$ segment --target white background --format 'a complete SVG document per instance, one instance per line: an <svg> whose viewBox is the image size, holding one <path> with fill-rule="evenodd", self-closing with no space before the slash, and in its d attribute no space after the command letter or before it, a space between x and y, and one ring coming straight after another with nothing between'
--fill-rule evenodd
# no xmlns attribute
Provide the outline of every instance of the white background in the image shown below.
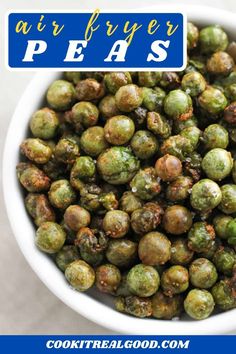
<svg viewBox="0 0 236 354"><path fill-rule="evenodd" d="M10 229L5 211L2 194L2 187L0 187L0 334L111 334L113 333L87 320L70 309L54 296L41 282L33 272L25 260L20 252ZM7 130L14 109L21 95L29 81L35 73L31 72L10 72L4 67L3 58L4 28L3 30L4 15L6 11L16 9L56 9L101 8L136 8L149 5L158 5L162 1L154 0L109 0L105 1L101 0L81 0L49 0L45 1L39 0L1 0L0 3L0 82L0 156L2 156L2 151ZM202 4L228 9L236 12L236 4L235 0L205 0ZM173 3L200 4L199 0L188 0L184 1L169 0L165 0L166 3Z"/></svg>

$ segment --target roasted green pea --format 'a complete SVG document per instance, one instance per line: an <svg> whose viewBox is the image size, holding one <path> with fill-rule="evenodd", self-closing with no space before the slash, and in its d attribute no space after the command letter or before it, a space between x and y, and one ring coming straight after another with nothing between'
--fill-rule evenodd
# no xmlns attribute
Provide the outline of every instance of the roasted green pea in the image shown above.
<svg viewBox="0 0 236 354"><path fill-rule="evenodd" d="M89 211L94 212L96 212L100 210L101 209L100 196L102 191L101 188L96 185L93 184L89 185L90 184L84 185L81 187L78 186L80 193L80 205Z"/></svg>
<svg viewBox="0 0 236 354"><path fill-rule="evenodd" d="M158 291L152 298L152 308L153 312L152 313L153 317L160 319L169 320L175 317L177 317L182 313L183 309L183 300L181 296L182 295L177 295L170 297L165 295L160 291Z"/></svg>
<svg viewBox="0 0 236 354"><path fill-rule="evenodd" d="M54 222L45 222L40 225L36 232L36 236L35 241L37 247L42 251L50 254L57 253L62 247L65 241L66 237L66 235L64 231L59 224L58 224Z"/></svg>
<svg viewBox="0 0 236 354"><path fill-rule="evenodd" d="M49 139L54 138L58 130L59 126L59 120L57 114L52 110L46 107L35 112L32 117L30 121L30 128L32 133L34 137L44 139Z"/></svg>
<svg viewBox="0 0 236 354"><path fill-rule="evenodd" d="M204 222L195 222L190 230L188 234L188 247L192 250L199 253L205 251L209 248L210 248L215 238L215 232L213 226Z"/></svg>
<svg viewBox="0 0 236 354"><path fill-rule="evenodd" d="M58 267L64 272L69 264L78 259L79 259L79 253L77 247L76 247L72 245L65 245L67 246L63 246L60 251L56 254L56 256L55 260Z"/></svg>
<svg viewBox="0 0 236 354"><path fill-rule="evenodd" d="M153 87L157 85L161 78L161 72L151 72L145 71L147 72L139 72L138 75L138 81L140 86L149 87Z"/></svg>
<svg viewBox="0 0 236 354"><path fill-rule="evenodd" d="M77 103L72 107L72 112L71 110L72 116L72 122L75 124L81 124L85 127L88 128L88 127L96 125L98 120L99 112L98 108L93 104L90 102L82 101Z"/></svg>
<svg viewBox="0 0 236 354"><path fill-rule="evenodd" d="M221 187L222 199L219 205L219 208L223 213L228 214L232 214L236 212L236 185L234 184L226 184Z"/></svg>
<svg viewBox="0 0 236 354"><path fill-rule="evenodd" d="M209 178L215 181L220 181L226 177L230 174L233 166L233 160L230 152L229 152L224 149L219 148L215 148L215 149L210 150L204 157L202 161L202 168L206 174L208 178Z"/></svg>
<svg viewBox="0 0 236 354"><path fill-rule="evenodd" d="M169 207L165 210L165 211L162 222L163 228L164 228L166 232L171 233L169 234L179 235L186 232L191 228L192 224L192 215L190 211L187 208L180 205L174 205Z"/></svg>
<svg viewBox="0 0 236 354"><path fill-rule="evenodd" d="M137 172L137 173L133 178L130 183L130 186L133 193L141 199L144 200L150 200L160 193L161 188L160 183L157 178L156 172L154 168L150 167L144 169Z"/></svg>
<svg viewBox="0 0 236 354"><path fill-rule="evenodd" d="M74 202L76 198L76 194L72 187L71 186L68 180L64 179L62 180L54 181L51 185L50 189L48 194L50 202L54 207L61 209L65 209Z"/></svg>
<svg viewBox="0 0 236 354"><path fill-rule="evenodd" d="M78 100L81 101L91 101L96 100L102 98L105 94L105 92L103 84L92 78L87 78L89 79L82 80L77 83L76 88L76 95Z"/></svg>
<svg viewBox="0 0 236 354"><path fill-rule="evenodd" d="M23 141L20 146L21 152L24 155L30 160L38 164L44 164L48 162L52 155L52 151L48 144L40 139L36 138L28 138Z"/></svg>
<svg viewBox="0 0 236 354"><path fill-rule="evenodd" d="M179 87L180 83L180 79L178 73L174 72L163 72L161 78L159 85L164 88L168 90L173 90Z"/></svg>
<svg viewBox="0 0 236 354"><path fill-rule="evenodd" d="M163 95L155 89L152 89L147 87L143 87L142 89L142 93L143 97L142 105L150 111L160 111L162 107L163 103Z"/></svg>
<svg viewBox="0 0 236 354"><path fill-rule="evenodd" d="M174 295L179 294L185 291L186 291L189 286L189 277L188 270L184 267L180 265L174 265L164 271L161 277L161 286L165 295L172 297Z"/></svg>
<svg viewBox="0 0 236 354"><path fill-rule="evenodd" d="M142 90L136 85L132 84L128 84L128 85L120 87L116 93L115 96L117 106L120 111L125 112L130 112L137 108L137 107L141 106L143 98L142 94Z"/></svg>
<svg viewBox="0 0 236 354"><path fill-rule="evenodd" d="M104 232L100 230L93 229L93 230L87 227L83 227L79 229L76 235L76 239L74 242L79 248L81 258L89 264L95 267L102 263L105 257L105 251L108 245L108 239Z"/></svg>
<svg viewBox="0 0 236 354"><path fill-rule="evenodd" d="M147 130L138 130L133 136L133 137L130 144L135 156L141 159L148 159L155 155L158 150L159 146L158 141L154 135L150 132Z"/></svg>
<svg viewBox="0 0 236 354"><path fill-rule="evenodd" d="M150 299L134 296L128 296L126 297L120 297L116 298L115 303L115 307L117 311L127 313L136 317L142 318L149 317L151 316L152 312L152 303Z"/></svg>
<svg viewBox="0 0 236 354"><path fill-rule="evenodd" d="M236 244L236 219L233 219L229 221L226 226L226 235L228 244L231 245L235 246Z"/></svg>
<svg viewBox="0 0 236 354"><path fill-rule="evenodd" d="M155 166L156 174L164 181L169 181L167 182L174 181L182 172L182 163L177 157L167 154L157 160Z"/></svg>
<svg viewBox="0 0 236 354"><path fill-rule="evenodd" d="M224 51L227 48L228 44L228 39L227 35L220 26L216 25L212 25L202 29L200 32L199 38L200 46L202 53L206 54L210 54L217 51L222 50Z"/></svg>
<svg viewBox="0 0 236 354"><path fill-rule="evenodd" d="M187 314L192 318L198 320L202 320L210 316L214 309L214 304L215 306L214 300L210 292L206 290L194 289L188 293L188 294L185 300L184 301L184 307Z"/></svg>
<svg viewBox="0 0 236 354"><path fill-rule="evenodd" d="M94 177L96 170L96 168L94 160L89 156L83 156L76 158L76 159L71 170L70 177L70 181L72 186L76 189L80 190L83 185L82 181L89 181Z"/></svg>
<svg viewBox="0 0 236 354"><path fill-rule="evenodd" d="M189 139L180 135L174 135L176 136L172 136L165 140L161 146L161 153L164 155L169 154L174 156L178 158L182 161L186 159L193 151L194 149Z"/></svg>
<svg viewBox="0 0 236 354"><path fill-rule="evenodd" d="M215 253L212 260L215 265L217 269L217 270L225 275L231 276L233 271L233 269L236 263L236 254L233 249L225 247L220 247Z"/></svg>
<svg viewBox="0 0 236 354"><path fill-rule="evenodd" d="M119 116L110 117L112 118L108 119L104 127L104 132L106 140L111 144L116 145L123 145L127 143L131 139L133 135L135 130L135 126L133 120L130 118L126 116L122 115L117 115Z"/></svg>
<svg viewBox="0 0 236 354"><path fill-rule="evenodd" d="M206 83L205 79L201 73L197 72L191 72L186 74L185 74L182 79L181 86L183 91L184 91L192 97L195 97L202 93L205 89L206 87Z"/></svg>
<svg viewBox="0 0 236 354"><path fill-rule="evenodd" d="M128 72L112 72L110 73L106 73L104 77L104 82L106 87L110 93L115 94L118 90L121 87L132 83L132 79L130 73Z"/></svg>
<svg viewBox="0 0 236 354"><path fill-rule="evenodd" d="M135 233L139 234L140 235L147 233L155 229L161 222L162 216L164 212L163 211L162 207L156 203L151 202L147 203L146 203L142 208L134 210L131 216L131 226Z"/></svg>
<svg viewBox="0 0 236 354"><path fill-rule="evenodd" d="M96 285L99 290L100 291L104 293L115 294L121 280L121 275L119 270L115 265L109 264L105 264L100 266L96 269Z"/></svg>
<svg viewBox="0 0 236 354"><path fill-rule="evenodd" d="M25 163L22 162L17 165L16 169L18 178L23 187L29 192L39 192L46 191L49 189L50 185L50 180L45 173L34 165L33 164Z"/></svg>
<svg viewBox="0 0 236 354"><path fill-rule="evenodd" d="M64 216L64 220L65 222L69 228L75 231L78 231L81 227L85 227L89 225L91 220L91 218L90 214L87 210L83 208L78 205L70 205L65 211Z"/></svg>
<svg viewBox="0 0 236 354"><path fill-rule="evenodd" d="M179 176L167 186L166 191L166 198L171 201L175 201L174 202L183 200L187 199L190 195L191 193L191 189L193 185L193 180L191 177L185 176Z"/></svg>
<svg viewBox="0 0 236 354"><path fill-rule="evenodd" d="M110 95L106 95L99 103L99 109L101 116L105 119L112 118L110 117L116 116L120 114L120 112L116 104L115 97L116 96Z"/></svg>
<svg viewBox="0 0 236 354"><path fill-rule="evenodd" d="M198 101L200 106L206 113L211 115L211 119L217 117L220 113L224 111L224 110L227 105L227 100L223 93L218 89L211 86L208 86L201 94L198 98Z"/></svg>
<svg viewBox="0 0 236 354"><path fill-rule="evenodd" d="M188 49L192 49L196 47L198 43L199 35L199 31L198 29L193 23L189 22L187 24L187 47Z"/></svg>
<svg viewBox="0 0 236 354"><path fill-rule="evenodd" d="M85 291L92 287L95 281L95 273L92 267L88 264L82 260L75 260L74 262L70 263L67 267L65 271L65 276L68 281L73 288L79 291Z"/></svg>
<svg viewBox="0 0 236 354"><path fill-rule="evenodd" d="M205 258L198 258L192 262L189 268L189 271L190 281L193 286L197 288L206 289L210 288L216 283L218 276L217 271L213 263L207 259Z"/></svg>
<svg viewBox="0 0 236 354"><path fill-rule="evenodd" d="M220 204L222 197L222 193L220 188L217 183L209 179L203 179L193 185L192 190L192 192L190 197L190 201L193 208L198 210L202 212L211 210Z"/></svg>
<svg viewBox="0 0 236 354"><path fill-rule="evenodd" d="M196 117L194 115L187 120L183 121L175 120L173 125L174 131L177 134L181 133L181 131L182 131L186 128L192 127L196 127L198 125L198 121Z"/></svg>
<svg viewBox="0 0 236 354"><path fill-rule="evenodd" d="M234 65L234 61L231 56L227 53L223 51L219 51L215 53L208 59L207 64L207 69L210 74L217 75L228 75L233 69Z"/></svg>
<svg viewBox="0 0 236 354"><path fill-rule="evenodd" d="M67 81L63 80L55 80L50 86L47 92L47 101L50 106L54 109L59 111L63 111L69 109L72 105L75 99L75 90L73 84Z"/></svg>
<svg viewBox="0 0 236 354"><path fill-rule="evenodd" d="M221 214L214 217L213 222L214 228L217 236L222 239L226 239L228 238L227 231L227 226L229 222L233 220L234 219L230 216L222 214Z"/></svg>
<svg viewBox="0 0 236 354"><path fill-rule="evenodd" d="M130 225L130 219L128 214L123 211L119 210L113 210L107 212L103 220L103 228L106 234L112 238L120 238L124 236L128 233Z"/></svg>
<svg viewBox="0 0 236 354"><path fill-rule="evenodd" d="M99 200L102 205L105 209L109 211L109 210L113 210L118 209L118 205L119 203L116 197L116 195L112 192L108 192L110 193L102 193L99 198Z"/></svg>
<svg viewBox="0 0 236 354"><path fill-rule="evenodd" d="M224 88L224 93L227 99L231 102L235 102L236 100L236 84L232 84Z"/></svg>
<svg viewBox="0 0 236 354"><path fill-rule="evenodd" d="M29 193L25 199L25 205L28 212L32 217L34 219L34 223L38 226L40 226L43 222L50 221L55 221L55 214L53 209L50 204L46 195L42 194Z"/></svg>
<svg viewBox="0 0 236 354"><path fill-rule="evenodd" d="M112 147L99 155L97 162L97 167L100 174L103 179L107 182L111 184L123 184L129 182L133 177L139 168L139 162L137 158L131 153L130 149L123 147Z"/></svg>
<svg viewBox="0 0 236 354"><path fill-rule="evenodd" d="M172 118L178 120L186 120L192 116L192 114L193 110L191 97L183 91L178 89L179 90L174 90L169 92L164 101L164 110L167 115Z"/></svg>
<svg viewBox="0 0 236 354"><path fill-rule="evenodd" d="M142 202L139 197L136 196L133 192L127 191L122 196L119 202L120 204L120 209L124 211L129 214L130 214L134 213L132 212L142 207Z"/></svg>
<svg viewBox="0 0 236 354"><path fill-rule="evenodd" d="M79 155L79 147L75 142L70 139L66 138L61 138L63 139L60 139L55 148L55 156L58 161L67 164L72 164L76 161L75 160Z"/></svg>
<svg viewBox="0 0 236 354"><path fill-rule="evenodd" d="M158 272L151 266L140 264L139 264L130 269L127 278L128 287L132 294L142 297L149 297L153 295L158 289L160 284L160 278Z"/></svg>
<svg viewBox="0 0 236 354"><path fill-rule="evenodd" d="M166 138L168 138L171 134L171 126L167 119L163 116L156 112L148 112L147 117L147 128L156 135L157 135L165 139Z"/></svg>
<svg viewBox="0 0 236 354"><path fill-rule="evenodd" d="M81 147L84 151L87 154L94 157L98 156L100 153L107 149L109 145L106 139L105 138L105 133L103 128L99 126L93 126L95 127L91 127L84 131L81 137Z"/></svg>
<svg viewBox="0 0 236 354"><path fill-rule="evenodd" d="M150 232L141 238L138 248L139 257L143 264L155 266L156 265L160 265L164 264L170 259L171 253L171 244L168 238L163 234L159 232Z"/></svg>
<svg viewBox="0 0 236 354"><path fill-rule="evenodd" d="M218 148L226 149L229 143L229 135L226 129L222 126L218 124L211 124L204 130L203 137L204 146L205 146L207 150Z"/></svg>
<svg viewBox="0 0 236 354"><path fill-rule="evenodd" d="M224 311L229 310L236 307L236 300L234 294L234 290L229 279L223 279L225 280L221 280L214 285L211 291L215 302L218 307Z"/></svg>
<svg viewBox="0 0 236 354"><path fill-rule="evenodd" d="M73 72L69 71L71 72L66 72L64 73L65 77L68 81L73 82L75 84L76 84L80 81L81 77L81 72Z"/></svg>
<svg viewBox="0 0 236 354"><path fill-rule="evenodd" d="M188 242L187 239L183 238L179 238L175 240L174 240L171 245L171 252L170 263L174 265L187 265L192 260L194 253L188 246Z"/></svg>
<svg viewBox="0 0 236 354"><path fill-rule="evenodd" d="M190 142L194 150L195 149L196 149L198 145L202 134L201 130L197 127L187 127L181 131L180 135L188 139L189 139Z"/></svg>
<svg viewBox="0 0 236 354"><path fill-rule="evenodd" d="M106 252L106 256L109 262L120 268L126 268L131 266L135 261L137 257L137 243L127 239L115 239L109 241L108 247Z"/></svg>
<svg viewBox="0 0 236 354"><path fill-rule="evenodd" d="M224 110L224 119L227 123L232 124L236 124L236 102L233 102L229 104Z"/></svg>

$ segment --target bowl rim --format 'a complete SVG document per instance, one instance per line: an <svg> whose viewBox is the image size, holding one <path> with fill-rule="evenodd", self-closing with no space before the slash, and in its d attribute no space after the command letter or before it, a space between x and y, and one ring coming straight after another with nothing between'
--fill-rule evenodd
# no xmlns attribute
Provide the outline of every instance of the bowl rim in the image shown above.
<svg viewBox="0 0 236 354"><path fill-rule="evenodd" d="M17 242L22 252L28 263L47 288L53 293L63 302L68 306L86 318L106 328L125 334L157 334L161 335L172 334L178 335L201 334L220 334L225 333L236 328L236 309L215 315L203 321L166 321L154 319L137 319L115 311L115 310L83 293L77 292L70 288L62 275L48 257L37 250L34 244L32 225L28 216L22 207L23 199L21 195L19 186L16 181L15 166L11 162L17 160L18 148L17 141L14 137L18 136L20 127L19 116L25 116L25 123L29 120L30 107L29 102L33 92L37 89L43 91L58 73L54 72L49 73L40 71L31 80L18 103L9 125L3 153L2 173L3 193L5 205L10 225ZM229 19L235 19L235 14L220 9L216 9L211 7L188 5L187 12L190 16L192 21L209 22L209 10L211 18L210 22L220 23L225 22L225 25ZM171 9L179 10L187 5L171 6ZM23 232L27 235L26 229L30 234L24 239L22 236ZM13 202L18 200L21 205L20 207ZM151 6L145 9L151 10L157 6ZM164 8L167 12L169 7L165 4ZM46 79L42 81L42 75L46 75ZM228 19L223 21L223 16ZM236 29L236 24L232 27Z"/></svg>

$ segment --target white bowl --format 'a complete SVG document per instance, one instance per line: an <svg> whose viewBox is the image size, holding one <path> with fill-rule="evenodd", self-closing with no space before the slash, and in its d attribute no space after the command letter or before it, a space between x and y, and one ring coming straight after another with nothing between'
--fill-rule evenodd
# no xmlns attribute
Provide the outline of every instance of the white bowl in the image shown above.
<svg viewBox="0 0 236 354"><path fill-rule="evenodd" d="M42 105L44 95L50 83L61 74L53 72L48 73L39 72L33 79L25 91L16 109L11 121L6 140L3 161L3 187L6 206L9 219L16 239L25 257L33 269L39 277L50 290L67 305L85 317L101 325L120 333L141 334L174 334L178 335L182 334L217 334L227 332L236 328L236 309L223 313L214 315L203 321L196 321L184 319L177 321L161 321L154 319L139 319L116 312L113 308L112 301L108 296L92 291L88 294L78 292L69 287L63 275L49 258L35 247L34 240L35 230L31 221L25 210L21 189L16 178L15 166L19 161L19 145L27 134L29 119L34 111ZM234 38L236 31L236 27L235 14L216 9L186 5L187 14L189 15L188 19L196 23L201 26L211 24L219 24ZM160 10L160 6L148 9L154 12ZM163 8L168 11L167 5ZM174 10L173 5L169 9ZM183 6L178 9L185 9Z"/></svg>

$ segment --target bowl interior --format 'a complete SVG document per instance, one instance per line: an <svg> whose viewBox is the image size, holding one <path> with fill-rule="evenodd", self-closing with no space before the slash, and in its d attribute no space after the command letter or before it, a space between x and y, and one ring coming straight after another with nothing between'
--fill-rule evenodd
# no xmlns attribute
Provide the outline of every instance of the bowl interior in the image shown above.
<svg viewBox="0 0 236 354"><path fill-rule="evenodd" d="M6 206L10 223L17 241L28 262L47 287L66 304L85 317L106 327L117 331L121 333L144 334L192 334L223 333L236 328L236 310L232 310L225 313L217 314L203 321L194 321L184 318L179 321L159 321L155 319L138 319L116 312L113 308L113 301L110 297L93 290L87 293L80 293L69 287L63 275L47 255L43 254L35 247L34 240L35 230L31 221L25 210L22 193L21 189L16 178L15 167L19 160L19 146L23 139L27 136L29 119L35 110L42 106L44 99L45 92L52 81L61 76L61 74L56 72L44 72L40 71L31 82L25 91L16 109L10 125L6 140L3 161L3 187ZM210 8L188 6L187 11L188 19L194 22L200 26L211 24L218 24L225 28L225 29L233 39L235 35L236 28L235 15L223 11ZM156 12L161 10L160 6L158 8L153 7L145 10ZM163 10L168 11L168 7L166 5ZM182 9L182 7L177 7L176 10ZM173 12L176 9L171 6Z"/></svg>

